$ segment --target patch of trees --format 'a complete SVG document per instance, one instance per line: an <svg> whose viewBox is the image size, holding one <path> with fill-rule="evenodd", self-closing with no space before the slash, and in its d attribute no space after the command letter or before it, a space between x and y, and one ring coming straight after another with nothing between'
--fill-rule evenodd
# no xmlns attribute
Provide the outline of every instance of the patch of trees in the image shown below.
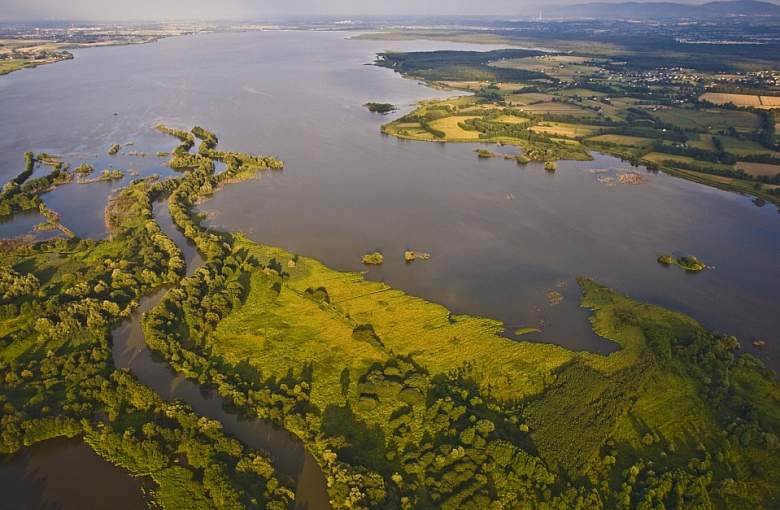
<svg viewBox="0 0 780 510"><path fill-rule="evenodd" d="M267 457L247 449L223 433L219 424L198 416L181 403L167 404L127 373L112 368L108 331L134 309L140 296L165 283L177 281L184 267L180 252L151 218L151 199L168 192L171 184L145 180L132 184L111 201L107 217L115 217L113 239L106 241L51 241L22 246L2 256L18 265L35 267L57 258L69 259L68 272L55 272L54 280L38 280L37 276L4 269L0 278L4 302L10 300L18 313L13 329L2 331L0 349L15 348L16 343L32 343L22 356L0 357L0 405L3 411L0 420L0 453L11 453L24 446L58 436L72 437L80 435L102 456L137 476L150 475L160 485L176 491L183 479L216 509L265 508L280 510L291 506L294 493L277 479Z"/></svg>
<svg viewBox="0 0 780 510"><path fill-rule="evenodd" d="M396 106L390 103L385 103L369 102L362 105L365 107L371 112L374 113L386 114L396 110Z"/></svg>
<svg viewBox="0 0 780 510"><path fill-rule="evenodd" d="M6 183L0 193L0 217L9 216L21 212L45 207L39 195L59 185L72 181L73 175L61 164L57 164L53 170L45 176L30 180L22 174L26 174L27 170L15 178ZM30 157L26 153L25 159L33 165L35 160Z"/></svg>

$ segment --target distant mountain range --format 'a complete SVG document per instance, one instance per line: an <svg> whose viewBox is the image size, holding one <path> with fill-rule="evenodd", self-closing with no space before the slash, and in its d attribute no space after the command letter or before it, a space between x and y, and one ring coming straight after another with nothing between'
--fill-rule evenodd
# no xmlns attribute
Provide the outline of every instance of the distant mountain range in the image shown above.
<svg viewBox="0 0 780 510"><path fill-rule="evenodd" d="M668 2L631 2L617 3L597 2L571 5L563 7L557 7L547 12L549 16L568 18L646 19L691 18L713 18L737 16L780 16L780 5L767 2L752 0L729 0L709 2L702 4L688 4Z"/></svg>

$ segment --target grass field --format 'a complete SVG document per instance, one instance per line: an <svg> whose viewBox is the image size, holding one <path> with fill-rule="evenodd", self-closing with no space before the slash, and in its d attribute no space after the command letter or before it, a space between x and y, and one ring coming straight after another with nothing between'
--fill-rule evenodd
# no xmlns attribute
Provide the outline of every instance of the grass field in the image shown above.
<svg viewBox="0 0 780 510"><path fill-rule="evenodd" d="M641 456L659 466L683 464L720 443L722 425L698 378L686 370L683 360L670 356L664 363L655 357L662 337L683 343L706 333L691 317L637 301L585 279L579 281L583 292L582 306L592 311L591 322L596 333L617 343L621 349L607 356L574 352L552 345L504 339L502 323L485 318L453 315L444 307L363 278L362 274L337 272L312 259L296 256L284 250L255 244L239 236L237 248L248 250L262 265L247 278L248 294L242 305L222 319L208 340L210 352L232 364L249 363L261 380L294 380L300 371L311 390L306 402L322 413L308 416L307 425L341 440L340 457L390 476L394 471L435 485L437 478L454 477L459 468L442 456L425 456L430 431L443 424L440 441L460 442L474 459L484 446L490 453L498 446L472 442L468 427L491 420L503 443L534 445L527 455L538 455L553 472L573 474L602 466L603 455L617 456L616 474L627 469ZM759 462L767 472L757 476L715 472L717 477L738 476L758 498L774 497L777 488L765 482L775 477L780 465L738 445L730 449L732 466ZM735 368L744 398L756 392L775 391L767 381ZM468 385L442 400L436 381L458 388L454 374L461 374ZM448 422L435 410L444 401L455 417ZM762 411L766 417L778 414L776 401L770 401ZM285 270L285 277L262 268L273 261ZM399 457L418 460L414 465L385 465ZM315 450L321 446L317 439L307 444ZM427 399L416 388L427 389ZM514 412L512 422L503 421Z"/></svg>
<svg viewBox="0 0 780 510"><path fill-rule="evenodd" d="M718 138L722 144L725 151L736 156L745 156L757 154L773 154L773 151L764 147L760 144L751 140L743 140L728 136L718 136Z"/></svg>
<svg viewBox="0 0 780 510"><path fill-rule="evenodd" d="M24 59L15 59L13 60L4 60L0 61L0 75L6 74L22 69L31 65L31 61Z"/></svg>
<svg viewBox="0 0 780 510"><path fill-rule="evenodd" d="M275 259L282 262L290 275L278 295L272 288L275 280L261 271L252 274L249 296L241 311L221 322L215 333L213 348L221 355L236 362L245 359L254 361L269 375L283 376L288 370L311 362L317 384L313 386L312 399L318 406L343 403L339 379L344 368L353 373L355 380L374 363L388 359L392 355L411 355L433 373L446 373L468 363L473 363L481 383L503 398L517 398L541 391L553 369L572 359L574 353L555 346L518 342L497 336L504 330L502 324L494 320L465 316L453 316L442 306L413 297L380 283L367 281L360 274L337 272L312 259L298 257L294 267L285 266L294 255L280 249L246 243L246 247L261 261ZM377 339L360 339L353 334L357 326L372 325ZM306 289L326 288L329 303L316 301L307 295Z"/></svg>
<svg viewBox="0 0 780 510"><path fill-rule="evenodd" d="M598 114L594 112L573 104L549 101L549 102L536 103L520 107L521 111L526 111L532 113L541 114L570 115L580 117L594 117Z"/></svg>
<svg viewBox="0 0 780 510"><path fill-rule="evenodd" d="M524 106L536 103L540 103L552 100L553 96L549 94L541 93L523 93L521 94L514 94L506 96L505 100L508 104L513 105Z"/></svg>
<svg viewBox="0 0 780 510"><path fill-rule="evenodd" d="M437 83L439 83L447 87L455 89L476 91L489 84L489 82L483 81L442 81Z"/></svg>
<svg viewBox="0 0 780 510"><path fill-rule="evenodd" d="M529 121L526 117L523 117L514 115L503 115L496 117L496 121L508 124L518 124Z"/></svg>
<svg viewBox="0 0 780 510"><path fill-rule="evenodd" d="M713 136L706 134L698 134L695 138L688 141L688 146L695 148L710 151L715 151L717 150L713 142Z"/></svg>
<svg viewBox="0 0 780 510"><path fill-rule="evenodd" d="M445 133L445 139L450 141L473 140L479 140L479 132L466 130L465 130L458 125L477 116L450 116L430 122L431 127Z"/></svg>
<svg viewBox="0 0 780 510"><path fill-rule="evenodd" d="M656 117L664 122L686 129L713 131L722 131L734 127L737 131L746 132L754 131L760 127L760 121L757 115L751 112L717 109L709 109L697 110L685 108L665 108L652 113Z"/></svg>
<svg viewBox="0 0 780 510"><path fill-rule="evenodd" d="M603 128L597 126L593 126L582 124L575 124L555 122L542 122L532 127L531 126L531 131L548 135L569 138L576 138L590 135L598 131Z"/></svg>
<svg viewBox="0 0 780 510"><path fill-rule="evenodd" d="M748 174L756 177L761 176L767 176L771 177L780 174L780 165L767 164L763 163L741 162L737 162L736 168L743 171Z"/></svg>
<svg viewBox="0 0 780 510"><path fill-rule="evenodd" d="M573 80L580 76L590 74L599 71L599 67L589 64L591 58L569 55L544 55L540 56L505 60L491 63L491 65L502 68L541 72L560 80L568 82Z"/></svg>
<svg viewBox="0 0 780 510"><path fill-rule="evenodd" d="M675 161L685 164L689 164L705 166L709 168L720 170L730 170L734 168L729 165L707 162L702 162L690 157L658 152L650 152L642 157L643 160L661 165L667 164L668 163L673 165ZM727 179L734 180L729 178Z"/></svg>
<svg viewBox="0 0 780 510"><path fill-rule="evenodd" d="M606 134L593 137L588 139L589 141L609 143L626 146L639 147L645 147L651 145L654 141L653 139L633 136L610 134Z"/></svg>
<svg viewBox="0 0 780 510"><path fill-rule="evenodd" d="M582 88L575 88L573 89L567 89L561 90L556 92L556 95L563 97L572 97L576 96L581 97L604 97L608 94L604 93Z"/></svg>

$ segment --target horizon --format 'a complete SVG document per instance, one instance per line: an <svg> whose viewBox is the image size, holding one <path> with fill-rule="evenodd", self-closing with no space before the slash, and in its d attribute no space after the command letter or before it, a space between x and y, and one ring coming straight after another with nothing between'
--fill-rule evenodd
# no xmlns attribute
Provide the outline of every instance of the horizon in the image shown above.
<svg viewBox="0 0 780 510"><path fill-rule="evenodd" d="M259 5L250 0L229 0L220 5L202 0L186 3L182 1L166 2L164 6L150 0L142 0L132 5L113 6L109 14L97 0L79 0L63 5L55 0L38 0L21 5L13 0L0 0L0 22L37 22L41 21L120 22L245 22L280 21L301 19L364 18L381 18L385 17L414 19L440 17L484 18L501 17L534 18L540 10L548 9L553 10L568 6L611 3L618 4L660 4L699 5L711 3L737 3L758 2L780 5L779 0L674 0L670 1L618 0L576 1L554 0L543 5L533 2L520 7L510 0L488 0L489 8L483 2L477 11L473 10L473 3L460 0L449 2L438 0L429 3L422 9L411 0L404 0L390 4L381 0L372 1L370 8L366 10L366 3L353 0L339 0L334 8L331 2L326 8L311 0L291 0L283 4L275 2L271 5ZM186 17L180 14L182 10L188 11Z"/></svg>

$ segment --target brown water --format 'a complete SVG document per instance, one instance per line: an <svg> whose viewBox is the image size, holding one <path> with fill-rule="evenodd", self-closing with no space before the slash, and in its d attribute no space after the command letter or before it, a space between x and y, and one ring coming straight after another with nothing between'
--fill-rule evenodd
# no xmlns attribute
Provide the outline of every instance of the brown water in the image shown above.
<svg viewBox="0 0 780 510"><path fill-rule="evenodd" d="M2 491L0 498L0 508L11 510L135 510L147 508L147 499L142 490L144 482L129 476L124 470L113 465L99 456L86 444L77 438L71 439L52 439L24 449L0 462L0 487Z"/></svg>
<svg viewBox="0 0 780 510"><path fill-rule="evenodd" d="M316 258L339 270L364 270L359 257L368 250L382 249L386 263L367 275L460 312L502 319L509 327L542 326L543 333L528 338L605 353L613 346L592 334L585 314L579 307L575 278L583 274L635 297L688 313L706 326L739 335L748 351L752 339L766 339L767 348L756 353L776 369L780 366L780 223L776 208L747 198L664 175L647 173L643 185L609 187L599 183L597 171L629 168L614 158L596 155L593 162L562 162L553 176L534 164L522 168L501 159L479 161L473 153L474 146L401 141L379 134L379 126L391 118L368 113L360 104L372 100L393 102L407 112L418 99L452 95L425 87L385 69L368 66L377 52L450 48L472 49L476 46L419 41L352 41L337 33L293 32L253 32L167 39L151 45L80 50L73 61L15 73L0 79L0 173L5 179L19 172L25 149L66 155L74 164L86 159L102 167L136 168L141 175L170 173L153 153L173 148L176 141L149 130L158 121L185 128L197 123L217 132L225 149L275 154L286 162L285 171L224 189L202 207L216 227L245 231L252 239ZM152 360L133 322L115 333L115 355L165 398L186 398L201 413L223 413L221 402ZM105 236L102 213L106 197L125 181L110 184L66 185L44 197L79 236ZM266 427L223 416L225 428L249 443L284 452L290 447L289 474L299 472L299 494L306 472L307 454ZM654 262L661 253L695 254L716 268L693 276ZM431 260L406 264L401 260L405 248L432 253ZM115 159L104 155L111 143L134 142ZM551 290L561 291L565 300L552 307L544 295ZM146 158L128 156L130 149L147 152Z"/></svg>

